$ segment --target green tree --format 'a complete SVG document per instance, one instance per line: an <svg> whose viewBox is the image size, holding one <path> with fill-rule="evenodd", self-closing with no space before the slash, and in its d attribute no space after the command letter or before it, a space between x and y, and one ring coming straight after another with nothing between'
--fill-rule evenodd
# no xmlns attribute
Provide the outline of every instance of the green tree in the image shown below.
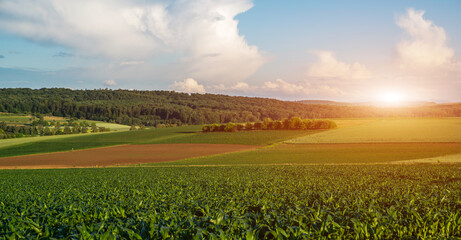
<svg viewBox="0 0 461 240"><path fill-rule="evenodd" d="M91 125L92 133L97 133L98 131L98 127L97 129L96 123L93 122Z"/></svg>
<svg viewBox="0 0 461 240"><path fill-rule="evenodd" d="M64 129L63 133L66 134L71 134L72 132L71 128L69 126L65 126Z"/></svg>
<svg viewBox="0 0 461 240"><path fill-rule="evenodd" d="M261 122L256 122L255 124L254 122L253 129L258 130L262 130L263 128L263 123Z"/></svg>
<svg viewBox="0 0 461 240"><path fill-rule="evenodd" d="M253 123L249 122L248 121L245 125L245 130L253 130Z"/></svg>
<svg viewBox="0 0 461 240"><path fill-rule="evenodd" d="M263 124L262 129L273 129L272 124L273 126L273 120L270 118L266 118L263 120Z"/></svg>
<svg viewBox="0 0 461 240"><path fill-rule="evenodd" d="M272 125L273 129L278 130L279 130L283 128L283 123L280 121L274 121Z"/></svg>
<svg viewBox="0 0 461 240"><path fill-rule="evenodd" d="M45 127L44 131L44 135L47 136L53 135L53 134L49 127Z"/></svg>
<svg viewBox="0 0 461 240"><path fill-rule="evenodd" d="M224 131L229 132L233 132L237 131L237 127L236 124L235 124L231 122L230 122L228 123L227 123L224 129Z"/></svg>
<svg viewBox="0 0 461 240"><path fill-rule="evenodd" d="M290 117L289 124L289 129L292 129L297 130L302 129L303 125L303 122L301 118L297 117L292 117L291 119Z"/></svg>
<svg viewBox="0 0 461 240"><path fill-rule="evenodd" d="M206 124L202 126L202 132L210 132L210 126Z"/></svg>

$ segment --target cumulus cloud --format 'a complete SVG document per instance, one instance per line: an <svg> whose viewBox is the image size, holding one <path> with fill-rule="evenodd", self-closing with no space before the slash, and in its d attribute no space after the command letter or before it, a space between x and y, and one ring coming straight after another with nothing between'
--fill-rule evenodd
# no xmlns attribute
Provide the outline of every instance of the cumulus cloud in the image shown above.
<svg viewBox="0 0 461 240"><path fill-rule="evenodd" d="M250 94L254 96L274 97L284 99L306 99L315 97L328 96L336 98L345 94L344 92L338 88L327 85L329 84L317 83L312 84L306 81L296 82L298 83L292 83L280 78L270 81L266 81L261 84L255 85L251 85L245 82L240 82L234 85L227 86L223 84L212 86L207 88L213 91L223 92L233 94Z"/></svg>
<svg viewBox="0 0 461 240"><path fill-rule="evenodd" d="M70 47L87 55L92 54L101 55L112 59L135 63L170 54L179 59L180 69L184 69L184 74L208 81L243 80L256 71L266 60L256 46L249 45L243 36L239 34L237 21L235 16L250 9L252 5L251 0L192 0L188 1L178 0L169 1L107 0L56 1L52 0L17 0L15 1L5 1L0 4L0 29L22 36L30 40L40 42L50 42Z"/></svg>
<svg viewBox="0 0 461 240"><path fill-rule="evenodd" d="M270 81L264 82L261 88L261 89L270 91L274 91L287 94L294 94L307 91L307 87L306 89L305 86L298 84L289 83L284 80L279 78L274 81Z"/></svg>
<svg viewBox="0 0 461 240"><path fill-rule="evenodd" d="M205 93L205 87L197 82L195 79L191 78L187 78L187 79L177 82L175 81L173 85L172 84L173 89L180 92L191 93Z"/></svg>
<svg viewBox="0 0 461 240"><path fill-rule="evenodd" d="M349 64L342 62L336 59L333 53L329 51L313 51L312 53L317 56L317 62L311 65L308 70L308 77L324 79L326 78L330 78L354 80L369 79L372 75L370 70L365 66L361 64L356 62Z"/></svg>
<svg viewBox="0 0 461 240"><path fill-rule="evenodd" d="M425 11L420 11L412 9L408 9L406 14L397 18L396 24L406 32L406 39L397 44L396 49L399 59L402 68L416 68L439 67L451 62L455 52L447 46L447 37L444 28L437 26L431 21L424 18Z"/></svg>
<svg viewBox="0 0 461 240"><path fill-rule="evenodd" d="M116 82L115 81L111 79L112 80L108 80L104 81L104 85L109 87L117 85L116 84Z"/></svg>

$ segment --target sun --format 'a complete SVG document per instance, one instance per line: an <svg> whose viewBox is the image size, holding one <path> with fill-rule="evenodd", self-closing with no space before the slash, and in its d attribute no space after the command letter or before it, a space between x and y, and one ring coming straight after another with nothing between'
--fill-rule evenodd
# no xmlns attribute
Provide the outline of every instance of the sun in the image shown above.
<svg viewBox="0 0 461 240"><path fill-rule="evenodd" d="M402 97L400 93L394 92L387 92L382 94L381 99L384 102L393 103L400 102L402 99Z"/></svg>
<svg viewBox="0 0 461 240"><path fill-rule="evenodd" d="M395 91L387 91L389 92L384 92L381 94L379 99L381 103L389 104L393 105L401 103L404 99L403 95L399 92Z"/></svg>

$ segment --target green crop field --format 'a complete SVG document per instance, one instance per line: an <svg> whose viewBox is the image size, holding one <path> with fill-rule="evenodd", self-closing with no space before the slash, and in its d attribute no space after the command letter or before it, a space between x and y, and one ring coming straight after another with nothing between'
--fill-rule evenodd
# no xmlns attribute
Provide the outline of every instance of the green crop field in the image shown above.
<svg viewBox="0 0 461 240"><path fill-rule="evenodd" d="M232 144L257 145L265 145L277 143L283 141L297 137L304 136L311 134L317 133L323 130L309 131L278 130L271 130L269 131L246 131L226 133L227 132L214 132L206 133L188 134L184 134L180 136L169 138L159 139L155 138L151 140L147 140L142 142L147 144L154 143L209 143Z"/></svg>
<svg viewBox="0 0 461 240"><path fill-rule="evenodd" d="M113 123L108 123L99 121L85 120L86 122L90 124L94 123L99 127L100 127L110 128L111 131L128 131L130 128L130 126ZM83 121L78 121L81 122Z"/></svg>
<svg viewBox="0 0 461 240"><path fill-rule="evenodd" d="M172 162L156 163L153 165L166 165L170 166L175 165L260 165L309 164L344 164L367 163L388 163L396 161L400 161L422 159L430 159L443 156L448 160L448 156L455 154L461 154L461 143L384 143L378 144L370 143L368 144L283 144L272 147L264 148L248 151L224 154L215 156L201 157Z"/></svg>
<svg viewBox="0 0 461 240"><path fill-rule="evenodd" d="M291 143L359 143L382 142L461 142L461 118L438 118L428 119L415 118L411 119L382 119L358 124L316 134L287 141Z"/></svg>
<svg viewBox="0 0 461 240"><path fill-rule="evenodd" d="M25 124L30 123L30 116L25 115L9 114L2 113L1 115L0 113L0 122L5 122L8 124Z"/></svg>
<svg viewBox="0 0 461 240"><path fill-rule="evenodd" d="M189 127L167 128L155 129L151 129L140 131L125 131L109 133L93 134L89 134L69 135L64 138L59 136L46 137L40 137L44 141L27 142L28 139L33 139L33 137L28 138L24 138L24 144L9 146L0 149L0 157L2 157L40 153L66 151L99 147L126 144L140 142L156 138L161 139L190 134L189 132L198 131L200 126L191 126Z"/></svg>
<svg viewBox="0 0 461 240"><path fill-rule="evenodd" d="M158 144L171 143L199 143L224 144L265 145L312 133L317 133L314 131L294 131L290 130L272 131L255 131L228 133L200 133L201 126L183 126L185 127L165 128L154 129L97 134L81 134L77 136L70 135L63 137L59 136L47 138L48 137L40 137L40 141L29 141L35 138L25 138L18 140L14 144L2 146L0 140L0 157L4 157L42 153L74 150L108 146L126 144L149 144L154 143Z"/></svg>
<svg viewBox="0 0 461 240"><path fill-rule="evenodd" d="M58 143L63 142L67 142L69 138L69 142L75 141L75 138L84 137L89 137L89 134L71 134L69 135L60 135L44 136L28 137L16 138L4 139L0 139L0 157L2 153L2 149L3 150L7 151L3 148L12 148L10 147L18 148L18 152L22 147L29 146L34 146L34 144L40 144L36 142L46 141L47 142L54 142ZM130 127L125 125L115 124L96 121L87 121L91 123L95 122L98 127L103 127L110 128L112 132L117 132L128 131ZM96 135L105 134L109 133L91 133L92 136ZM58 148L60 146L54 146Z"/></svg>
<svg viewBox="0 0 461 240"><path fill-rule="evenodd" d="M0 235L6 238L38 238L105 239L114 238L137 239L293 239L305 238L312 239L453 239L461 237L461 177L461 168L457 165L370 165L366 166L294 166L135 168L40 170L0 170Z"/></svg>

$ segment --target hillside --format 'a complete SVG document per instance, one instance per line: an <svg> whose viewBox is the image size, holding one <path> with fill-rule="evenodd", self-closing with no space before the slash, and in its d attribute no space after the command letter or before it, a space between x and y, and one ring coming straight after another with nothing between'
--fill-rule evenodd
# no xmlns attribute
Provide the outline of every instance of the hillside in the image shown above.
<svg viewBox="0 0 461 240"><path fill-rule="evenodd" d="M301 101L296 101L298 102L306 104L330 105L345 106L375 106L379 107L384 105L380 102L341 102L325 100L299 100ZM416 107L423 106L436 105L436 103L434 102L418 101L405 101L407 102L398 103L398 106L405 107Z"/></svg>
<svg viewBox="0 0 461 240"><path fill-rule="evenodd" d="M33 114L38 113L56 116L112 122L122 124L143 124L147 126L152 126L163 123L180 124L192 124L259 121L265 118L271 118L275 120L297 116L304 118L346 118L399 116L404 117L461 117L461 103L453 104L440 104L414 107L384 108L369 106L350 106L315 104L305 104L300 102L282 101L276 99L241 97L211 94L191 94L166 91L110 90L106 89L90 90L75 90L60 88L29 89L23 88L4 89L0 89L0 112Z"/></svg>

